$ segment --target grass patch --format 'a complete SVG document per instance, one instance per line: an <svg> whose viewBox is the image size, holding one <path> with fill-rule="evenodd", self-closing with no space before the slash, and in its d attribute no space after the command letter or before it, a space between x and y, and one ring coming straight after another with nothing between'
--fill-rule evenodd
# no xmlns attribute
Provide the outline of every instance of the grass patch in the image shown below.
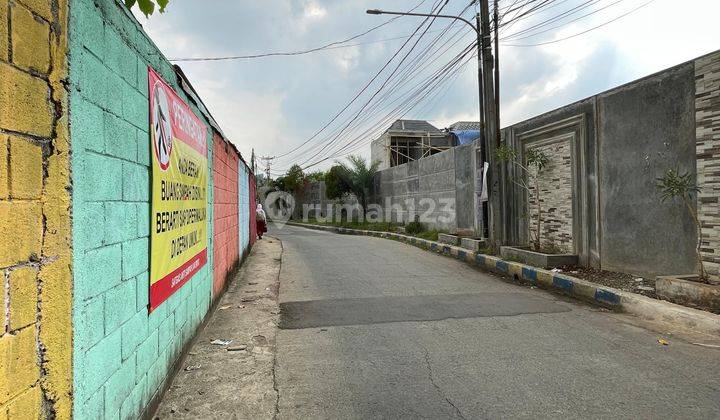
<svg viewBox="0 0 720 420"><path fill-rule="evenodd" d="M478 250L478 252L481 254L495 256L499 255L498 254L493 248L489 247L483 247Z"/></svg>
<svg viewBox="0 0 720 420"><path fill-rule="evenodd" d="M437 241L438 240L438 236L441 232L437 230L426 230L428 231L421 232L415 235L416 237L424 239L433 241Z"/></svg>

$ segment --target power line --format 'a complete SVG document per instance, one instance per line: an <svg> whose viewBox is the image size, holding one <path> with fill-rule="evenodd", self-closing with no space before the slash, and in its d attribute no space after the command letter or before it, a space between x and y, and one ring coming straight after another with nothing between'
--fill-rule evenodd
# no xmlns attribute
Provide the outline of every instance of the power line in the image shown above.
<svg viewBox="0 0 720 420"><path fill-rule="evenodd" d="M515 41L525 39L531 38L550 31L554 30L583 19L587 17L591 16L604 10L620 3L625 0L616 0L616 1L603 7L563 23L543 30L534 32L524 36L516 37L517 34L513 34L505 38L505 40L511 39Z"/></svg>
<svg viewBox="0 0 720 420"><path fill-rule="evenodd" d="M385 93L379 96L360 118L354 117L348 117L344 123L352 122L352 118L356 118L354 122L356 126L368 120L379 110L378 106L390 96L394 91L403 87L429 67L439 58L462 39L462 37L449 44L446 43L446 47L432 59L424 61L423 58L429 51L439 40L456 22L453 22L441 31L444 32L438 36L419 54L405 66L403 71L396 77L396 81L391 85L387 87ZM322 146L325 141L337 136L344 131L339 127L331 133L326 135L324 139L307 149L302 153L307 153L317 148ZM457 37L461 32L463 28L458 29L447 42ZM387 105L391 105L398 100L402 98L402 94ZM463 14L472 4L471 3L463 10ZM386 105L381 108L386 108Z"/></svg>
<svg viewBox="0 0 720 420"><path fill-rule="evenodd" d="M548 19L540 22L518 31L505 37L506 38L511 38L520 35L524 34L531 31L553 23L554 22L561 20L566 17L572 15L603 0L587 0L582 3Z"/></svg>
<svg viewBox="0 0 720 420"><path fill-rule="evenodd" d="M424 21L423 24L419 25L413 33L410 38L408 38L385 64L363 87L352 99L321 128L317 131L309 138L299 145L287 152L276 156L278 158L286 156L294 152L314 139L328 127L360 97L390 64L410 40L424 24ZM433 11L436 6L433 6Z"/></svg>
<svg viewBox="0 0 720 420"><path fill-rule="evenodd" d="M350 125L381 91L387 84L390 79L398 70L402 64L409 56L430 27L429 24L426 29L422 33L404 56L381 85L365 103L360 109L349 123L345 125L341 133ZM335 143L340 136L338 135L331 141L325 144L311 159L318 155L328 147ZM430 19L431 23L437 18L432 18L432 21L428 16L421 23L416 30L417 33ZM434 13L440 13L450 0L445 0L445 3Z"/></svg>
<svg viewBox="0 0 720 420"><path fill-rule="evenodd" d="M322 46L304 50L288 52L282 52L264 53L249 55L223 56L217 57L199 57L177 58L168 59L173 62L213 61L219 61L243 59L253 59L277 56L291 56L302 55L327 49L331 49L333 46L337 46L348 42L366 35L380 28L385 26L402 17L403 16L396 16L363 32L340 41L335 41ZM423 0L411 9L410 12L415 10L428 0Z"/></svg>
<svg viewBox="0 0 720 420"><path fill-rule="evenodd" d="M293 153L316 137L330 125L355 102L359 98L396 58L402 51L412 38L409 38L393 55L382 67L368 83L356 94L354 98L327 123L310 138L290 151L277 156L278 158L286 156ZM334 143L337 138L353 121L352 118L349 123L333 135L328 136L323 140L327 140L332 136L336 137L328 143L322 142L311 148L321 147L314 156L320 153L329 145ZM423 32L393 71L396 72L399 66L403 63L425 32ZM413 36L422 28L429 19L427 17L415 30ZM440 4L441 0L433 6L433 12ZM387 78L383 84L387 83ZM368 106L366 102L363 106ZM442 10L443 6L438 11Z"/></svg>
<svg viewBox="0 0 720 420"><path fill-rule="evenodd" d="M436 89L444 79L451 75L450 71L455 66L475 48L476 44L475 42L464 49L464 51L458 55L428 78L422 85L408 96L405 100L382 119L373 126L365 130L344 146L341 147L328 156L309 164L305 164L304 168L308 168L333 158L351 153L374 139L378 131L384 130L389 123L394 119L401 118L423 100L425 97L418 97L429 88L426 95ZM408 108L399 114L397 112L403 108ZM465 64L475 55L471 55L464 64ZM372 135L368 134L376 133Z"/></svg>
<svg viewBox="0 0 720 420"><path fill-rule="evenodd" d="M338 135L334 139L327 143L316 153L311 157L303 162L303 165L320 155L323 151L334 144L340 139L340 135L355 121L358 119L361 114L381 91L386 87L388 83L398 71L398 70L403 63L410 55L430 26L437 18L433 17L431 21L429 16L421 24L422 27L429 19L430 23L428 26L405 55L395 68L375 92L356 113L349 123L345 125ZM444 5L438 10L437 14L447 5L448 1L446 0Z"/></svg>
<svg viewBox="0 0 720 420"><path fill-rule="evenodd" d="M422 101L423 97L417 97L430 87L429 93L438 87L440 83L435 83L435 87L430 85L435 81L439 82L438 78L447 74L447 70L458 61L458 57L466 56L467 52L472 51L476 44L474 43L464 49L465 52L459 54L451 61L425 79L420 87L403 95L405 97L402 103L397 106L382 118L371 126L355 136L352 140L329 155L309 164L307 159L303 164L305 169L316 165L320 163L339 156L342 152L350 153L355 150L373 140L378 132L384 130L389 123L394 119L400 118ZM408 108L404 111L398 112L403 108Z"/></svg>
<svg viewBox="0 0 720 420"><path fill-rule="evenodd" d="M580 36L589 32L607 25L616 21L650 4L656 0L650 0L623 14L601 24L578 33L565 37L551 41L544 42L531 44L501 44L505 46L516 47L529 47L546 45L555 43L563 41Z"/></svg>
<svg viewBox="0 0 720 420"><path fill-rule="evenodd" d="M419 89L407 91L394 99L389 105L399 100L403 101L388 114L343 145L336 144L349 128L354 127L349 131L354 135L362 123L368 120L380 109L379 105L404 83L402 77L374 101L375 97L384 89L385 83L342 128L335 129L327 138L334 137L329 143L321 142L302 153L321 148L309 157L305 158L301 165L306 169L338 156L344 156L372 141L374 137L368 138L364 135L376 132L388 120L399 112L405 114L426 99L435 100L441 88L455 81L460 70L467 64L467 61L457 68L444 66L430 78L430 83L423 83ZM618 0L599 9L558 25L539 31L532 31L562 20L596 4L600 0L588 0L581 4L573 7L547 19L529 26L506 37L500 36L501 40L508 38L525 39L559 28L604 10L623 0ZM519 0L515 0L510 4L498 9L504 10L502 23L498 26L506 30L517 22L545 10L558 6L568 0L530 0L518 5ZM507 46L524 47L545 45L570 39L607 25L646 6L656 0L650 0L645 3L611 20L576 34L552 41L533 44L502 44ZM402 69L401 74L408 74L422 55L418 56ZM395 73L402 65L402 60L385 82L392 79ZM413 48L417 45L421 37L428 32L429 25L416 41ZM515 13L509 20L505 17L511 12ZM373 111L361 116L363 110ZM293 150L296 151L308 142L306 142ZM417 33L423 22L410 38ZM412 47L403 60L412 52ZM444 31L436 40L445 35ZM396 57L397 53L389 60L391 61ZM281 156L286 156L291 153L287 153ZM406 41L400 49L404 48ZM424 91L429 87L430 91Z"/></svg>

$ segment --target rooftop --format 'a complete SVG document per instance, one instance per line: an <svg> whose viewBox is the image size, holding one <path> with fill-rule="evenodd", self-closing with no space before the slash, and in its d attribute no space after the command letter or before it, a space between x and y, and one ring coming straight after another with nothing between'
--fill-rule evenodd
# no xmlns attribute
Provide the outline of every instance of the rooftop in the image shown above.
<svg viewBox="0 0 720 420"><path fill-rule="evenodd" d="M452 124L447 128L450 130L480 130L480 123L475 121L459 121Z"/></svg>
<svg viewBox="0 0 720 420"><path fill-rule="evenodd" d="M418 132L416 131L425 132L440 132L440 130L428 122L423 120L408 120L398 119L389 127L387 131L411 131Z"/></svg>

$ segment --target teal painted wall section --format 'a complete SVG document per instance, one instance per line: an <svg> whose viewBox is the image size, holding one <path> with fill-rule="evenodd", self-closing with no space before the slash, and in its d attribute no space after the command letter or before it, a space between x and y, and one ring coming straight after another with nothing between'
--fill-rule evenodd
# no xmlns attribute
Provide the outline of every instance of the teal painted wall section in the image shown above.
<svg viewBox="0 0 720 420"><path fill-rule="evenodd" d="M239 180L238 185L238 211L239 221L238 225L240 230L239 235L239 251L241 259L249 249L250 241L250 205L251 201L250 197L249 180L249 169L241 159L238 165L238 176Z"/></svg>
<svg viewBox="0 0 720 420"><path fill-rule="evenodd" d="M150 213L150 162L148 110L147 65L154 67L202 119L201 114L178 85L176 73L125 7L114 0L70 0L70 121L72 152L72 180L74 293L73 304L74 342L73 346L74 414L77 419L136 418L161 387L183 346L191 339L209 308L212 288L212 223L208 223L208 264L182 288L152 313L148 314L148 288ZM208 176L208 221L212 220L212 176ZM212 175L212 137L208 131L208 167Z"/></svg>

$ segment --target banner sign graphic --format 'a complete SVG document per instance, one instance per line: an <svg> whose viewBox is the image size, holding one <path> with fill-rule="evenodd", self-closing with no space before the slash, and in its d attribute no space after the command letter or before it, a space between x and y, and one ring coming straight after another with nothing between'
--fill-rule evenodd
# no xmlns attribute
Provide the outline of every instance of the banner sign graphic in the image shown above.
<svg viewBox="0 0 720 420"><path fill-rule="evenodd" d="M179 289L201 268L207 263L207 182L208 172L206 126L177 94L152 68L148 68L151 154L152 158L152 191L150 281L150 311L152 311Z"/></svg>

